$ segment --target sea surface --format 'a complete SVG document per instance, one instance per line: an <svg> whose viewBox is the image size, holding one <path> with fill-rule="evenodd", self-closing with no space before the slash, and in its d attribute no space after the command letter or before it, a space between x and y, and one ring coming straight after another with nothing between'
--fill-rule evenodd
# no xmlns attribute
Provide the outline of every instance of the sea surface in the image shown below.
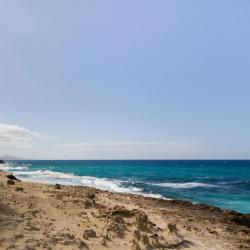
<svg viewBox="0 0 250 250"><path fill-rule="evenodd" d="M238 211L244 213L250 213L250 160L142 160L90 160L68 161L15 161L0 165L0 169L12 172L21 180L37 182L66 184L71 185L80 185L93 187L114 192L140 194L145 196L162 198L187 200L196 203L204 203Z"/></svg>

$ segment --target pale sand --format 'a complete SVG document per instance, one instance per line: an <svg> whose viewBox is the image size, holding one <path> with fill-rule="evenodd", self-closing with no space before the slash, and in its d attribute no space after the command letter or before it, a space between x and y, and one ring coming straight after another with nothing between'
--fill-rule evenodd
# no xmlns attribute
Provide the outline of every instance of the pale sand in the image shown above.
<svg viewBox="0 0 250 250"><path fill-rule="evenodd" d="M5 172L0 172L0 249L23 249L27 250L38 249L72 249L113 249L117 250L128 249L218 249L250 249L250 215L243 215L230 211L223 211L219 208L203 205L193 205L187 202L179 201L167 201L159 199L145 198L141 196L111 193L85 187L59 186L8 180Z"/></svg>

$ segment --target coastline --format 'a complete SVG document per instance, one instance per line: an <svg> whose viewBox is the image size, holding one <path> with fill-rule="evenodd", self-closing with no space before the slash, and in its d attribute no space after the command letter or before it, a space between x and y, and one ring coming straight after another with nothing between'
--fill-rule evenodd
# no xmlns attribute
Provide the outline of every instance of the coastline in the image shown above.
<svg viewBox="0 0 250 250"><path fill-rule="evenodd" d="M8 173L0 170L0 249L134 249L250 249L250 214L242 214L234 211L224 210L217 207L201 204L194 204L190 202L178 200L169 200L145 197L140 195L115 193L82 186L70 186L25 182L11 179L14 177L7 177Z"/></svg>
<svg viewBox="0 0 250 250"><path fill-rule="evenodd" d="M220 208L234 210L243 213L250 213L249 187L250 171L250 160L243 163L228 161L222 162L212 161L214 162L200 161L193 162L187 161L177 161L173 162L168 160L151 162L147 161L136 161L132 160L126 161L58 161L41 160L37 161L9 161L4 164L0 165L0 169L4 171L9 171L22 180L27 181L53 184L58 183L64 185L86 186L112 192L140 194L147 196L159 198L167 198L184 200L196 203L202 203L220 207Z"/></svg>

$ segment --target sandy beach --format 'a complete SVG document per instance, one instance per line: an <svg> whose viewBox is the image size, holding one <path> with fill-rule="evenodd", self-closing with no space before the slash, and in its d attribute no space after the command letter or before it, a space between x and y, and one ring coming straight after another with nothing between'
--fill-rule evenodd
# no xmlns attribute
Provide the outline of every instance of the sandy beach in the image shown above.
<svg viewBox="0 0 250 250"><path fill-rule="evenodd" d="M24 182L15 179L14 175L4 172L0 172L0 249L21 249L25 250L42 249L93 249L97 250L102 249L182 249L250 249L250 215L244 215L233 211L223 210L215 207L204 205L194 205L188 202L173 200L167 200L148 198L137 195L112 193L86 187L54 185Z"/></svg>

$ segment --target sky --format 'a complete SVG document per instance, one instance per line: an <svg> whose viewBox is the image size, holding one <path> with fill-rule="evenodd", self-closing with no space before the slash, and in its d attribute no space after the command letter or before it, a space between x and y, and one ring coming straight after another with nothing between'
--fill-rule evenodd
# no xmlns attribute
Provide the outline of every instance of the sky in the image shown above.
<svg viewBox="0 0 250 250"><path fill-rule="evenodd" d="M174 0L133 0L119 1L115 0L97 1L78 0L72 1L56 0L20 1L14 0L0 1L0 156L6 154L31 159L250 159L250 0L211 0L207 1L193 0L186 1Z"/></svg>

